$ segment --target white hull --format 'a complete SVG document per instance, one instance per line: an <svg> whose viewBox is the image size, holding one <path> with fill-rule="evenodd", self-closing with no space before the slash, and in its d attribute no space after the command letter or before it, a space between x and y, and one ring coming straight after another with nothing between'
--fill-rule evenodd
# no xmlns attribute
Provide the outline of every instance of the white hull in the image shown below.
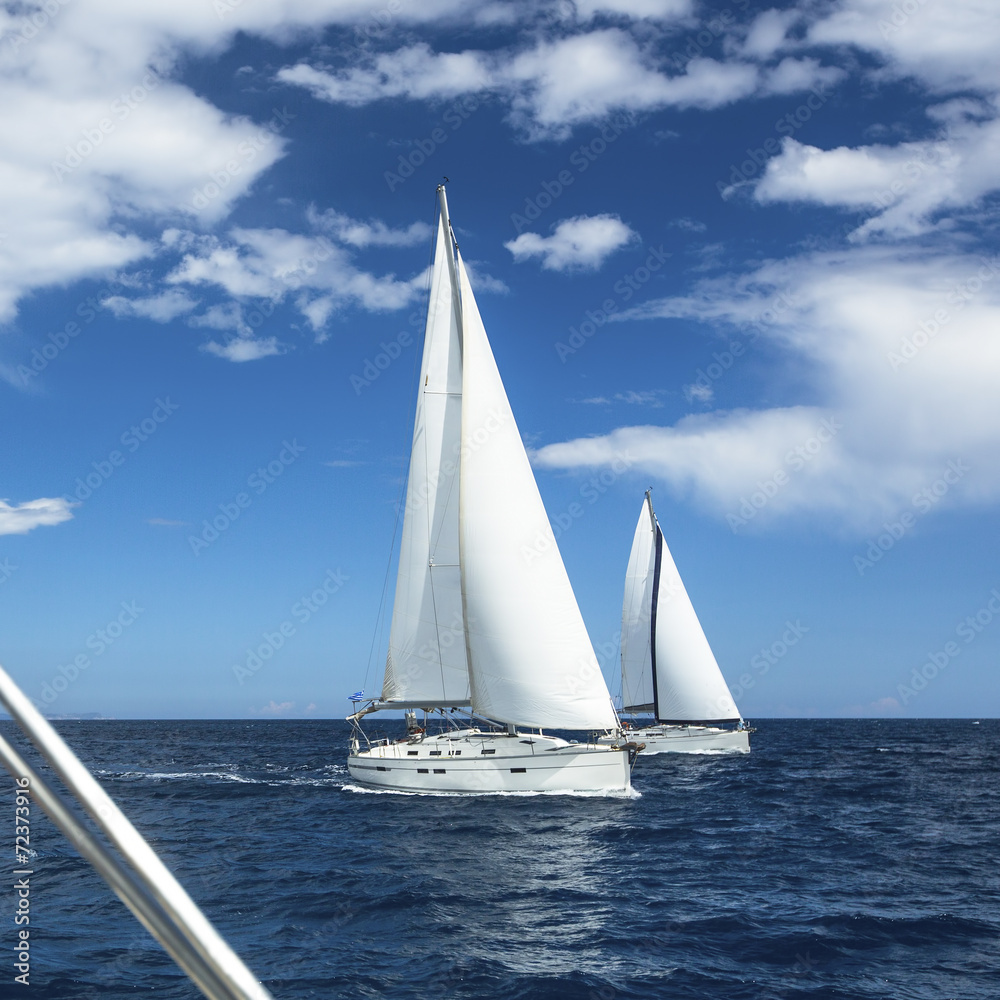
<svg viewBox="0 0 1000 1000"><path fill-rule="evenodd" d="M711 726L687 725L656 725L627 729L625 734L629 740L644 745L642 755L668 753L750 753L749 731L729 729Z"/></svg>
<svg viewBox="0 0 1000 1000"><path fill-rule="evenodd" d="M491 733L468 729L381 743L362 750L355 744L348 759L348 771L355 781L371 788L422 793L472 794L516 791L625 793L630 790L629 750L607 743L570 743L559 738L529 733Z"/></svg>

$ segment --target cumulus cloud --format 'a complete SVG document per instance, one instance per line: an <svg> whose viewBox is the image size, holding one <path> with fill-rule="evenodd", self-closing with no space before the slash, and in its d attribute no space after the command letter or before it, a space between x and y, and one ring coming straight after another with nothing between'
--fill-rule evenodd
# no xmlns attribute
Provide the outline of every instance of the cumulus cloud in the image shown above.
<svg viewBox="0 0 1000 1000"><path fill-rule="evenodd" d="M207 6L179 0L156 0L130 5L111 0L90 0L85 4L22 5L2 12L0 139L0 323L15 319L19 299L34 290L105 274L162 253L164 248L146 237L150 221L188 217L197 226L210 226L227 217L233 206L286 151L286 129L295 116L280 104L265 122L225 112L178 80L177 66L190 54L201 56L226 49L238 31L282 41L305 29L363 24L372 17L371 5L358 0L322 0L298 5L249 3L232 5L219 17ZM417 8L400 10L397 23L414 24L449 18L468 6L461 0L428 0ZM139 315L142 308L169 310L168 299L158 305L114 303L126 315Z"/></svg>
<svg viewBox="0 0 1000 1000"><path fill-rule="evenodd" d="M563 220L555 225L550 236L545 237L529 232L523 233L515 239L504 244L518 262L540 256L543 268L558 271L583 270L597 270L612 253L638 238L638 234L616 215L601 214L594 216L578 216Z"/></svg>
<svg viewBox="0 0 1000 1000"><path fill-rule="evenodd" d="M415 222L403 229L393 229L380 220L360 221L331 209L321 213L311 209L307 217L311 223L337 240L362 249L373 246L407 247L429 243L432 233L431 227L425 222Z"/></svg>
<svg viewBox="0 0 1000 1000"><path fill-rule="evenodd" d="M664 60L639 42L634 34L616 25L541 39L519 48L489 52L472 50L456 53L435 53L424 43L370 55L364 63L338 69L300 64L279 70L278 80L306 88L319 99L356 106L383 99L446 99L462 94L489 92L509 103L511 119L531 137L564 138L575 125L599 120L617 111L635 112L670 107L715 108L755 94L786 93L840 80L844 71L820 65L817 59L788 57L775 67L762 67L741 57L720 61L700 55L685 62L681 72L668 73ZM586 19L600 11L640 17L681 16L686 5L657 3L652 0L623 0L619 3L592 4L580 13Z"/></svg>
<svg viewBox="0 0 1000 1000"><path fill-rule="evenodd" d="M815 45L849 45L879 54L883 63L879 76L888 77L913 77L938 94L969 89L981 92L995 92L1000 84L1000 65L995 57L1000 45L1000 24L992 0L955 0L945 5L924 2L907 11L908 4L886 5L880 0L843 0L835 6L815 8L821 15L808 29L806 41Z"/></svg>
<svg viewBox="0 0 1000 1000"><path fill-rule="evenodd" d="M119 295L105 298L101 304L112 311L116 317L145 317L161 323L169 322L179 316L188 313L198 305L198 301L194 299L183 289L170 289L157 295L130 299Z"/></svg>
<svg viewBox="0 0 1000 1000"><path fill-rule="evenodd" d="M227 360L238 363L256 360L266 357L284 353L284 348L278 341L276 337L255 338L251 335L238 335L221 344L213 340L202 345L202 349L206 352Z"/></svg>
<svg viewBox="0 0 1000 1000"><path fill-rule="evenodd" d="M279 81L305 87L316 97L330 102L361 106L378 99L403 97L412 99L445 98L480 90L490 86L491 76L488 57L481 52L434 53L426 43L420 43L391 52L374 55L368 67L351 67L338 71L318 69L305 63L279 70Z"/></svg>
<svg viewBox="0 0 1000 1000"><path fill-rule="evenodd" d="M1000 119L991 103L960 101L930 109L944 125L939 137L923 141L823 150L786 137L779 155L770 160L753 193L758 202L801 201L856 210L870 210L872 215L857 228L855 239L874 235L911 236L928 231L944 216L977 204L985 195L1000 188L1000 174L995 167L1000 155Z"/></svg>
<svg viewBox="0 0 1000 1000"><path fill-rule="evenodd" d="M55 525L73 518L71 508L77 505L64 498L42 498L12 506L5 500L0 500L0 535L15 534L25 534L37 527Z"/></svg>
<svg viewBox="0 0 1000 1000"><path fill-rule="evenodd" d="M1000 423L997 419L996 386L1000 380L1000 260L957 252L863 246L768 263L745 275L702 282L691 295L661 300L622 314L622 318L684 317L731 329L749 355L759 339L802 370L815 398L811 404L717 412L686 417L671 426L628 426L605 435L550 445L539 450L534 459L544 467L568 468L607 464L627 452L637 470L654 475L722 517L738 514L749 497L764 490L767 502L752 516L755 528L792 514L816 518L830 528L861 532L920 504L916 497L946 476L954 480L934 503L935 510L1000 500ZM744 363L737 359L729 370L720 369L706 389L715 390Z"/></svg>
<svg viewBox="0 0 1000 1000"><path fill-rule="evenodd" d="M617 14L639 19L676 20L688 17L693 11L693 0L575 0L576 13L582 19L590 20L599 14Z"/></svg>

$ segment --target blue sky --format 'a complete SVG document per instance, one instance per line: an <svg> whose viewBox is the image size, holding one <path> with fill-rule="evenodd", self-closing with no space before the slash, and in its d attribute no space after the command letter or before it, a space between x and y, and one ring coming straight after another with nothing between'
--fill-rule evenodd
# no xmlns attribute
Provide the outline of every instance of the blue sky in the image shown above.
<svg viewBox="0 0 1000 1000"><path fill-rule="evenodd" d="M303 2L292 5L199 0L55 0L5 6L0 18L0 394L4 427L0 488L0 662L49 714L133 717L340 717L353 690L378 691L386 635L379 619L409 444L437 183L447 174L453 219L495 353L588 627L614 692L623 574L643 492L649 486L670 547L744 716L994 716L1000 713L1000 575L996 518L1000 487L1000 248L997 243L1000 18L985 0L706 5L687 0Z"/></svg>

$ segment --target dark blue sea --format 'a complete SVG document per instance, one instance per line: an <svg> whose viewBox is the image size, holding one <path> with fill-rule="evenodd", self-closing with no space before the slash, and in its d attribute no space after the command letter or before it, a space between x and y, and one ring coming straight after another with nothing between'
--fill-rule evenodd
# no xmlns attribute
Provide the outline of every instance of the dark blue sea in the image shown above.
<svg viewBox="0 0 1000 1000"><path fill-rule="evenodd" d="M563 1000L897 998L901 1000L997 1000L1000 981L1000 721L757 721L750 757L660 756L638 760L632 799L554 796L434 797L358 791L345 773L348 727L340 722L59 722L57 727L277 999L340 998ZM33 804L30 987L14 983L13 941L0 959L0 996L48 1000L142 997L171 1000L201 996ZM13 859L13 781L5 778L10 807L0 833ZM9 936L16 902L11 888L5 894Z"/></svg>

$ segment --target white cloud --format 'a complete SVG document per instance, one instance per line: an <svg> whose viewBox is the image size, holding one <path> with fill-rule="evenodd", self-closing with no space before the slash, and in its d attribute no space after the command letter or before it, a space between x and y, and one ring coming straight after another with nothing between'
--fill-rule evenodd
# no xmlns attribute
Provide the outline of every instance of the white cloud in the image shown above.
<svg viewBox="0 0 1000 1000"><path fill-rule="evenodd" d="M234 331L238 338L221 345L213 341L203 349L233 361L246 361L282 353L283 345L274 337L258 338L253 331L272 316L277 306L289 298L321 341L326 339L325 326L336 310L352 306L371 311L391 311L409 304L421 295L426 282L423 271L408 280L398 281L394 275L377 276L355 267L347 251L324 238L294 233L281 229L235 229L227 237L209 236L174 229L165 234L163 243L183 256L165 279L171 285L221 289L231 300L214 304L188 320L192 326ZM381 223L355 224L366 227L375 240L397 239L401 231L390 230ZM359 238L359 233L351 229L349 235Z"/></svg>
<svg viewBox="0 0 1000 1000"><path fill-rule="evenodd" d="M281 43L328 25L364 26L372 20L372 6L365 0L306 0L297 4L238 3L216 12L205 0L147 0L139 4L123 4L118 0L89 0L82 2L21 5L0 13L0 83L4 96L0 109L0 323L14 319L20 298L33 290L106 274L162 251L144 237L148 221L187 216L209 226L221 219L285 151L284 131L292 117L280 104L271 120L258 122L225 112L174 78L177 65L189 55L208 56L226 49L239 30ZM406 5L394 15L396 25L409 25L451 18L469 8L465 0L424 0L420 5ZM447 59L440 59L439 80L450 72ZM411 72L427 75L431 67L414 66Z"/></svg>
<svg viewBox="0 0 1000 1000"><path fill-rule="evenodd" d="M413 99L446 98L483 89L491 83L487 57L480 52L434 53L426 43L419 43L390 53L380 53L374 56L368 68L352 67L339 71L319 70L306 64L301 64L280 70L277 76L280 81L305 87L319 99L360 107L375 100L403 97Z"/></svg>
<svg viewBox="0 0 1000 1000"><path fill-rule="evenodd" d="M706 404L712 401L714 397L714 391L709 383L705 382L695 382L684 386L683 391L684 397L689 402L695 401Z"/></svg>
<svg viewBox="0 0 1000 1000"><path fill-rule="evenodd" d="M848 74L840 68L821 65L817 59L809 57L805 58L786 57L780 63L763 71L760 93L764 95L782 95L815 89L821 92L843 79Z"/></svg>
<svg viewBox="0 0 1000 1000"><path fill-rule="evenodd" d="M281 229L236 229L230 231L227 239L212 237L197 238L189 244L181 262L167 277L167 281L176 284L217 285L233 296L280 300L290 291L302 291L311 299L314 292L329 292L337 303L352 303L373 311L390 311L408 305L423 286L423 273L408 281L397 281L393 275L378 277L355 267L345 251L321 237L315 238Z"/></svg>
<svg viewBox="0 0 1000 1000"><path fill-rule="evenodd" d="M669 427L623 427L603 436L550 445L535 455L540 465L564 468L603 464L628 451L636 469L657 476L721 517L738 512L745 500L782 474L786 477L754 517L755 526L792 514L814 517L831 528L866 532L885 519L914 509L914 497L949 474L956 479L933 504L935 510L1000 500L1000 422L996 418L996 388L1000 380L1000 261L963 254L860 246L852 249L768 263L741 277L702 282L690 296L663 300L623 314L623 318L685 317L743 330L726 336L739 341L749 355L760 338L795 365L816 399L809 404L688 416ZM738 376L740 360L718 371L713 390Z"/></svg>
<svg viewBox="0 0 1000 1000"><path fill-rule="evenodd" d="M291 701L286 701L281 703L277 703L272 699L268 704L259 710L253 709L254 714L264 715L279 716L287 715L294 708L295 703Z"/></svg>
<svg viewBox="0 0 1000 1000"><path fill-rule="evenodd" d="M12 506L5 500L0 500L0 535L17 534L25 534L37 527L55 525L73 518L71 508L77 505L63 498L42 498Z"/></svg>
<svg viewBox="0 0 1000 1000"><path fill-rule="evenodd" d="M518 262L535 257L542 257L542 268L555 271L594 270L600 268L608 256L637 238L638 234L616 215L601 214L596 216L578 216L563 220L556 224L551 235L547 237L527 232L504 244Z"/></svg>
<svg viewBox="0 0 1000 1000"><path fill-rule="evenodd" d="M110 271L152 254L156 248L133 231L135 218L181 213L210 220L226 213L233 202L281 155L282 140L250 121L228 115L169 79L170 65L153 48L131 53L117 46L128 37L127 14L124 40L111 31L104 40L91 40L82 20L93 13L73 6L60 9L57 18L0 68L0 83L6 96L0 106L0 216L6 236L0 245L0 321L14 318L17 300L28 291ZM212 173L224 170L228 161L240 168L199 213L191 193L212 183ZM240 154L241 144L260 144L252 163ZM159 58L158 71L148 65Z"/></svg>
<svg viewBox="0 0 1000 1000"><path fill-rule="evenodd" d="M1000 20L993 0L951 0L946 5L923 0L888 5L881 0L842 0L834 7L818 8L822 15L808 30L807 41L821 45L852 45L879 54L885 63L881 76L914 77L933 90L942 93L971 89L989 93L1000 89L1000 64L995 56L1000 49Z"/></svg>
<svg viewBox="0 0 1000 1000"><path fill-rule="evenodd" d="M332 209L320 213L311 208L308 217L311 223L340 242L360 248L376 246L409 247L430 242L432 230L428 223L417 221L402 229L393 229L380 220L359 221Z"/></svg>
<svg viewBox="0 0 1000 1000"><path fill-rule="evenodd" d="M624 392L615 393L611 398L602 396L588 398L581 401L586 404L601 405L608 405L614 402L620 402L632 405L646 405L654 407L662 406L660 398L663 394L662 390L644 390L640 391L628 390Z"/></svg>
<svg viewBox="0 0 1000 1000"><path fill-rule="evenodd" d="M755 63L736 58L724 63L701 55L684 63L684 71L671 75L663 71L668 62L622 27L605 27L541 39L519 49L436 53L423 43L368 56L365 63L337 70L301 64L278 71L279 81L305 87L319 99L356 106L387 98L442 99L481 92L495 93L510 104L512 120L533 138L563 138L574 125L601 120L614 112L633 112L670 107L715 108L755 94L785 93L831 83L845 75L841 70L821 66L815 58L787 58L777 66L763 70ZM614 0L577 8L584 20L601 11L641 18L684 16L687 5L649 0Z"/></svg>
<svg viewBox="0 0 1000 1000"><path fill-rule="evenodd" d="M212 340L201 346L202 350L221 358L238 363L251 361L284 353L283 345L278 342L276 337L258 338L240 335L230 339L222 344Z"/></svg>
<svg viewBox="0 0 1000 1000"><path fill-rule="evenodd" d="M1000 158L1000 118L991 106L954 101L930 110L945 124L940 138L916 142L823 150L786 137L780 154L770 160L753 194L759 202L804 201L851 209L871 209L874 214L859 227L856 236L862 238L878 233L893 236L915 235L933 228L943 215L975 206L985 195L1000 188L1000 174L995 167ZM969 112L974 110L981 113L976 118ZM982 121L984 111L991 117Z"/></svg>
<svg viewBox="0 0 1000 1000"><path fill-rule="evenodd" d="M708 108L721 106L753 92L757 82L757 68L743 63L724 64L704 57L691 60L683 73L672 77L659 72L650 56L645 55L632 36L615 27L537 44L534 48L515 55L501 70L510 92L515 116L531 129L558 137L566 136L571 125L600 119L617 110L640 111L670 106Z"/></svg>
<svg viewBox="0 0 1000 1000"><path fill-rule="evenodd" d="M116 317L146 317L162 323L169 322L179 316L189 312L198 305L198 301L190 297L186 291L179 289L170 289L153 296L131 299L121 296L112 296L103 300L101 304L112 311Z"/></svg>
<svg viewBox="0 0 1000 1000"><path fill-rule="evenodd" d="M759 14L749 26L742 44L739 48L741 53L746 57L761 60L769 60L783 47L789 29L802 18L802 14L796 9L769 9Z"/></svg>
<svg viewBox="0 0 1000 1000"><path fill-rule="evenodd" d="M482 269L482 262L476 261L464 260L471 286L477 294L485 293L502 295L509 293L509 288L502 280L494 277Z"/></svg>
<svg viewBox="0 0 1000 1000"><path fill-rule="evenodd" d="M693 5L692 0L575 0L576 12L581 19L591 19L598 14L617 14L639 19L676 20L687 17L692 13Z"/></svg>

